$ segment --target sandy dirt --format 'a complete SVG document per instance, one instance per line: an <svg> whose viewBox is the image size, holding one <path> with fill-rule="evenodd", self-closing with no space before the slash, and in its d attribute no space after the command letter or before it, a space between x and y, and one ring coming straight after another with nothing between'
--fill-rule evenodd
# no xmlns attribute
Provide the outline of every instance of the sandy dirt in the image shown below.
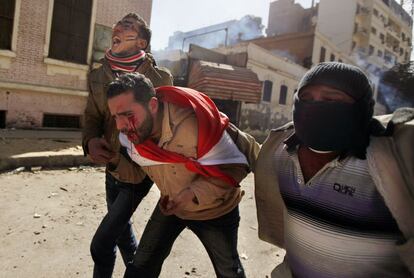
<svg viewBox="0 0 414 278"><path fill-rule="evenodd" d="M4 138L0 137L0 159L3 157L8 157L35 152L56 152L57 154L60 152L65 152L82 153L82 148L80 144L80 140L78 139L67 138L63 139L54 139L32 138Z"/></svg>
<svg viewBox="0 0 414 278"><path fill-rule="evenodd" d="M0 260L0 277L92 277L93 263L89 253L89 244L95 230L106 211L104 196L104 168L81 167L77 169L52 170L33 172L23 172L18 174L4 173L0 175L0 233L1 237ZM246 192L240 207L241 221L239 232L239 252L248 277L266 277L283 256L283 251L258 239L256 213L253 195L253 175L249 175L241 185ZM202 245L190 231L185 230L176 241L172 252L164 264L161 277L215 277L211 263ZM133 216L134 230L139 238L159 196L155 185ZM114 277L122 277L124 268L121 258L118 256Z"/></svg>

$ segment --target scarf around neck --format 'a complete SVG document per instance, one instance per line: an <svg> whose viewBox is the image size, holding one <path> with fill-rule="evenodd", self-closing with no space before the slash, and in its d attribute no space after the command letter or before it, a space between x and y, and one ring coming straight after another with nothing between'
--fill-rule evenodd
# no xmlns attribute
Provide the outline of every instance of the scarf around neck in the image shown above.
<svg viewBox="0 0 414 278"><path fill-rule="evenodd" d="M109 64L112 70L113 71L118 72L116 71L127 72L135 72L136 70L143 61L145 59L146 55L145 51L141 50L138 52L134 54L120 57L113 54L110 49L105 53L105 57Z"/></svg>

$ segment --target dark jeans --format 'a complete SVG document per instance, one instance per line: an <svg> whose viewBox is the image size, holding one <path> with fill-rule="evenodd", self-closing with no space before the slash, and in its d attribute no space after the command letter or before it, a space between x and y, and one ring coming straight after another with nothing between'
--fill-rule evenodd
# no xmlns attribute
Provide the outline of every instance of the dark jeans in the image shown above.
<svg viewBox="0 0 414 278"><path fill-rule="evenodd" d="M141 200L147 195L153 183L147 176L140 184L134 184L124 183L117 180L107 172L106 177L106 199L108 212L104 217L97 230L92 240L90 248L91 254L95 264L94 267L93 277L98 278L107 277L111 277L115 263L116 253L116 246L119 247L125 265L133 259L134 253L137 247L137 241L134 235L130 219Z"/></svg>
<svg viewBox="0 0 414 278"><path fill-rule="evenodd" d="M174 216L164 216L157 205L145 229L134 257L133 264L128 264L126 272L124 277L130 278L135 277L151 278L159 276L164 261L169 254L173 244L178 236L186 227L193 231L203 244L212 262L217 277L245 277L244 271L240 261L237 249L237 235L240 218L238 208L237 207L227 214L215 219L202 221L190 220L184 220ZM190 247L187 252L192 252ZM173 272L169 277L174 277Z"/></svg>

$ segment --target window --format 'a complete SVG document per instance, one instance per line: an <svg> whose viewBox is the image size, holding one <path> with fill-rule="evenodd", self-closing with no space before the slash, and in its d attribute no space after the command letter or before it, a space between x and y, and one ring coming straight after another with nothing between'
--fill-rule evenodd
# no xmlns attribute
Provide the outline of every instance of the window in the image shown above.
<svg viewBox="0 0 414 278"><path fill-rule="evenodd" d="M382 43L383 45L385 41L385 36L382 32L380 35L380 39Z"/></svg>
<svg viewBox="0 0 414 278"><path fill-rule="evenodd" d="M338 62L343 63L343 60L342 59L338 59Z"/></svg>
<svg viewBox="0 0 414 278"><path fill-rule="evenodd" d="M0 110L0 128L3 129L6 127L6 111L2 110Z"/></svg>
<svg viewBox="0 0 414 278"><path fill-rule="evenodd" d="M0 10L0 49L4 49L11 50L12 48L12 41L13 27L15 7L15 1L13 0L3 0L1 1Z"/></svg>
<svg viewBox="0 0 414 278"><path fill-rule="evenodd" d="M373 14L376 16L378 16L378 10L374 8L373 10Z"/></svg>
<svg viewBox="0 0 414 278"><path fill-rule="evenodd" d="M331 54L330 57L330 61L335 61L335 57L336 58L334 54Z"/></svg>
<svg viewBox="0 0 414 278"><path fill-rule="evenodd" d="M385 49L384 55L384 59L387 63L394 64L395 64L396 58L396 56L395 56L390 52L386 50Z"/></svg>
<svg viewBox="0 0 414 278"><path fill-rule="evenodd" d="M279 104L281 104L285 105L286 103L288 87L284 85L283 84L280 88L280 91Z"/></svg>
<svg viewBox="0 0 414 278"><path fill-rule="evenodd" d="M352 41L352 50L354 50L356 46L356 42L354 41Z"/></svg>
<svg viewBox="0 0 414 278"><path fill-rule="evenodd" d="M403 41L405 41L405 33L401 33L402 42Z"/></svg>
<svg viewBox="0 0 414 278"><path fill-rule="evenodd" d="M272 93L272 89L273 83L271 81L267 80L264 81L263 91L263 95L262 100L265 101L270 102L271 100Z"/></svg>
<svg viewBox="0 0 414 278"><path fill-rule="evenodd" d="M321 47L320 53L320 57L319 62L324 62L325 60L326 53L326 49L323 47Z"/></svg>
<svg viewBox="0 0 414 278"><path fill-rule="evenodd" d="M84 0L80 1L76 0L55 0L54 2L52 23L51 30L49 50L49 57L65 61L83 64L87 64L87 56L91 17L92 7L92 0Z"/></svg>
<svg viewBox="0 0 414 278"><path fill-rule="evenodd" d="M377 34L377 32L376 28L372 27L371 28L371 33L375 35Z"/></svg>
<svg viewBox="0 0 414 278"><path fill-rule="evenodd" d="M45 114L43 118L43 127L49 127L68 128L80 128L80 116L61 115L51 114Z"/></svg>
<svg viewBox="0 0 414 278"><path fill-rule="evenodd" d="M380 57L384 56L383 55L383 52L380 50L377 51L377 56Z"/></svg>
<svg viewBox="0 0 414 278"><path fill-rule="evenodd" d="M375 50L374 46L370 45L369 46L369 53L367 54L372 55L373 54Z"/></svg>

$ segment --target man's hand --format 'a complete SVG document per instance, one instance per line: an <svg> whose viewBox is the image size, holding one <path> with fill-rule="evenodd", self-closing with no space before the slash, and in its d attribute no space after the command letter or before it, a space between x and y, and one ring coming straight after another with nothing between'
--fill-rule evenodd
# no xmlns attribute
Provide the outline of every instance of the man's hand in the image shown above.
<svg viewBox="0 0 414 278"><path fill-rule="evenodd" d="M183 210L184 207L189 203L194 202L195 199L196 201L196 197L193 191L189 188L185 188L174 198L170 200L168 196L162 196L159 203L161 212L165 215L170 215L174 214L179 211Z"/></svg>
<svg viewBox="0 0 414 278"><path fill-rule="evenodd" d="M102 164L106 164L116 155L111 150L110 146L107 141L103 138L93 138L88 141L88 147L89 155L92 161L96 163Z"/></svg>

